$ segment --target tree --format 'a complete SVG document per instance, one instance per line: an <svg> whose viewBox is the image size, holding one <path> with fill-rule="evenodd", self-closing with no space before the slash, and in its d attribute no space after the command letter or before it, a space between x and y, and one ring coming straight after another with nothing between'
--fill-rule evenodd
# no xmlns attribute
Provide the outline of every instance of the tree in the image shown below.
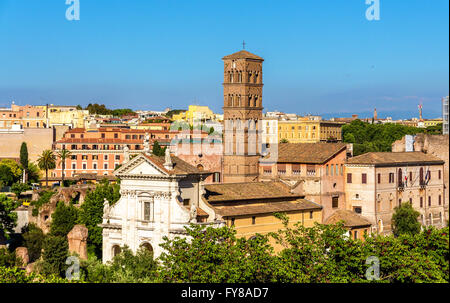
<svg viewBox="0 0 450 303"><path fill-rule="evenodd" d="M21 193L30 189L30 186L28 184L24 183L16 182L11 187L11 191L16 194L16 198L17 196L18 198Z"/></svg>
<svg viewBox="0 0 450 303"><path fill-rule="evenodd" d="M68 245L66 237L49 235L44 239L42 258L43 256L42 272L46 275L50 275L52 274L62 276L66 267L65 262L68 256Z"/></svg>
<svg viewBox="0 0 450 303"><path fill-rule="evenodd" d="M14 176L11 170L11 168L5 165L0 165L0 187L5 186L9 186L14 183Z"/></svg>
<svg viewBox="0 0 450 303"><path fill-rule="evenodd" d="M31 162L29 162L28 167L28 172L27 170L28 177L28 181L32 183L38 183L41 177L40 172L40 171L37 165Z"/></svg>
<svg viewBox="0 0 450 303"><path fill-rule="evenodd" d="M35 261L40 258L44 240L45 238L43 231L36 225L31 223L22 228L22 233L24 241L24 246L27 247L30 261L30 263Z"/></svg>
<svg viewBox="0 0 450 303"><path fill-rule="evenodd" d="M20 150L20 162L25 173L26 175L28 168L28 161L29 163L28 155L28 151L26 142L22 142L22 144ZM26 183L26 180L25 181Z"/></svg>
<svg viewBox="0 0 450 303"><path fill-rule="evenodd" d="M95 189L87 194L83 203L80 208L78 224L84 224L88 229L88 252L93 253L101 259L102 239L102 228L97 225L102 223L104 204L104 199L108 200L111 205L118 201L120 197L120 192L119 194L120 186L117 184L111 184L106 181L104 181L97 185Z"/></svg>
<svg viewBox="0 0 450 303"><path fill-rule="evenodd" d="M54 169L56 166L56 157L53 152L54 151L48 150L44 150L40 157L39 155L38 161L37 159L39 168L45 170L46 174L46 185L48 188L48 170Z"/></svg>
<svg viewBox="0 0 450 303"><path fill-rule="evenodd" d="M14 201L3 194L0 194L0 238L3 234L6 238L10 238L9 237L8 233L11 233L16 225L17 219L17 215L14 211L18 205Z"/></svg>
<svg viewBox="0 0 450 303"><path fill-rule="evenodd" d="M392 217L392 228L394 236L398 236L401 234L409 234L414 235L420 233L421 226L417 219L420 213L413 208L407 201L406 203L402 203L400 207L395 207L393 216Z"/></svg>
<svg viewBox="0 0 450 303"><path fill-rule="evenodd" d="M57 205L56 209L52 215L52 219L50 227L50 234L55 236L59 236L66 237L67 235L77 223L79 211L77 208L72 205L65 206L64 202L60 201Z"/></svg>
<svg viewBox="0 0 450 303"><path fill-rule="evenodd" d="M237 239L235 230L228 227L215 228L193 225L185 228L186 232L190 239L182 238L169 239L165 236L164 243L160 245L164 250L160 257L161 266L159 270L159 278L161 282L218 283L261 282L272 282L275 269L273 248L268 243L267 237L260 235L250 241L243 238Z"/></svg>
<svg viewBox="0 0 450 303"><path fill-rule="evenodd" d="M61 186L64 186L65 170L65 161L71 154L71 152L69 150L63 149L59 151L58 150L57 155L60 159L61 167L62 171L61 180Z"/></svg>
<svg viewBox="0 0 450 303"><path fill-rule="evenodd" d="M161 148L158 142L159 141L155 141L153 145L152 152L155 156L164 156L165 154L165 148Z"/></svg>

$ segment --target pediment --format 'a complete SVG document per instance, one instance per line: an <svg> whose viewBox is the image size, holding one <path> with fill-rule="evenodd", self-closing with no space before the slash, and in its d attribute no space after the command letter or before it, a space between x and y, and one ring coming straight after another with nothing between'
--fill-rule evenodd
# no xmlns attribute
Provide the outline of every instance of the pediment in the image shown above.
<svg viewBox="0 0 450 303"><path fill-rule="evenodd" d="M134 158L114 172L114 176L115 175L119 177L123 175L167 175L167 173L165 172L154 163L150 159L145 156L141 154Z"/></svg>

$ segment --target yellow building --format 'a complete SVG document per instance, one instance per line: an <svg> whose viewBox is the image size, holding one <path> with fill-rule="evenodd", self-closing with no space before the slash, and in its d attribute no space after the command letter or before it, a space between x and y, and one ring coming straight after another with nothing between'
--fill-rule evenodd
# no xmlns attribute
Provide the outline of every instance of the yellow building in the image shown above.
<svg viewBox="0 0 450 303"><path fill-rule="evenodd" d="M289 226L299 223L306 227L313 227L315 222L322 223L322 206L318 204L305 199L304 196L292 193L289 186L279 181L229 183L205 185L205 194L203 198L206 203L213 208L215 213L226 222L227 226L235 228L237 237L251 238L257 234L267 234L271 232L276 232L284 227L280 219L275 217L274 213L285 213L289 220ZM274 247L276 251L281 248L273 241L270 242Z"/></svg>
<svg viewBox="0 0 450 303"><path fill-rule="evenodd" d="M178 114L174 114L172 118L175 121L184 120L182 121L186 121L191 125L195 122L204 122L208 120L214 120L212 121L224 119L223 118L223 117L224 116L215 114L208 106L190 105L187 111Z"/></svg>
<svg viewBox="0 0 450 303"><path fill-rule="evenodd" d="M80 110L73 106L64 106L46 105L44 106L37 106L45 109L46 113L47 123L50 127L58 125L67 125L73 128L85 128L87 125L87 120L89 116L89 110Z"/></svg>
<svg viewBox="0 0 450 303"><path fill-rule="evenodd" d="M430 120L425 120L424 119L423 124L425 128L431 126L435 126L439 124L442 124L443 122L443 120L441 119L428 119Z"/></svg>
<svg viewBox="0 0 450 303"><path fill-rule="evenodd" d="M331 140L334 141L342 141L342 135L341 128L344 123L327 121L323 121L317 118L311 119L311 117L302 117L297 120L278 121L278 143L286 140L290 143L312 143Z"/></svg>

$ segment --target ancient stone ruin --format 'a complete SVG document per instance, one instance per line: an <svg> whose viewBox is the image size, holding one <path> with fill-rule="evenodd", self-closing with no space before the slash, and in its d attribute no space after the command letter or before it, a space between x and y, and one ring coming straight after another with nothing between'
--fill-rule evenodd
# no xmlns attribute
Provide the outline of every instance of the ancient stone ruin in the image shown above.
<svg viewBox="0 0 450 303"><path fill-rule="evenodd" d="M80 225L75 225L71 231L67 235L69 247L69 253L75 253L79 255L80 259L86 260L87 258L87 246L88 230L84 225L78 224Z"/></svg>

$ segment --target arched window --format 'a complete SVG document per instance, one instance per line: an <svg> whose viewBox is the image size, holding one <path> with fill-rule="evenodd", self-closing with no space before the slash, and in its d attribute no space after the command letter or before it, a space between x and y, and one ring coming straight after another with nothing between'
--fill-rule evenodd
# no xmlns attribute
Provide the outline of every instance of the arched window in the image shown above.
<svg viewBox="0 0 450 303"><path fill-rule="evenodd" d="M381 219L379 219L378 222L378 233L382 233L383 231L383 223Z"/></svg>
<svg viewBox="0 0 450 303"><path fill-rule="evenodd" d="M399 168L398 173L398 186L401 186L403 182L402 181L403 176L402 175L402 170L403 169Z"/></svg>
<svg viewBox="0 0 450 303"><path fill-rule="evenodd" d="M142 249L144 249L153 254L153 248L151 244L147 242L145 242L141 244L140 247Z"/></svg>
<svg viewBox="0 0 450 303"><path fill-rule="evenodd" d="M199 171L203 171L204 169L203 165L202 164L198 164L197 167L197 168Z"/></svg>
<svg viewBox="0 0 450 303"><path fill-rule="evenodd" d="M419 176L420 181L420 185L422 185L424 180L423 170L422 166L420 169Z"/></svg>
<svg viewBox="0 0 450 303"><path fill-rule="evenodd" d="M248 105L246 106L250 107L251 105L252 97L250 94L248 97Z"/></svg>
<svg viewBox="0 0 450 303"><path fill-rule="evenodd" d="M112 256L114 257L118 255L119 253L120 255L121 249L119 245L114 245L112 248Z"/></svg>
<svg viewBox="0 0 450 303"><path fill-rule="evenodd" d="M233 83L234 81L234 72L231 72L230 75L230 83Z"/></svg>

